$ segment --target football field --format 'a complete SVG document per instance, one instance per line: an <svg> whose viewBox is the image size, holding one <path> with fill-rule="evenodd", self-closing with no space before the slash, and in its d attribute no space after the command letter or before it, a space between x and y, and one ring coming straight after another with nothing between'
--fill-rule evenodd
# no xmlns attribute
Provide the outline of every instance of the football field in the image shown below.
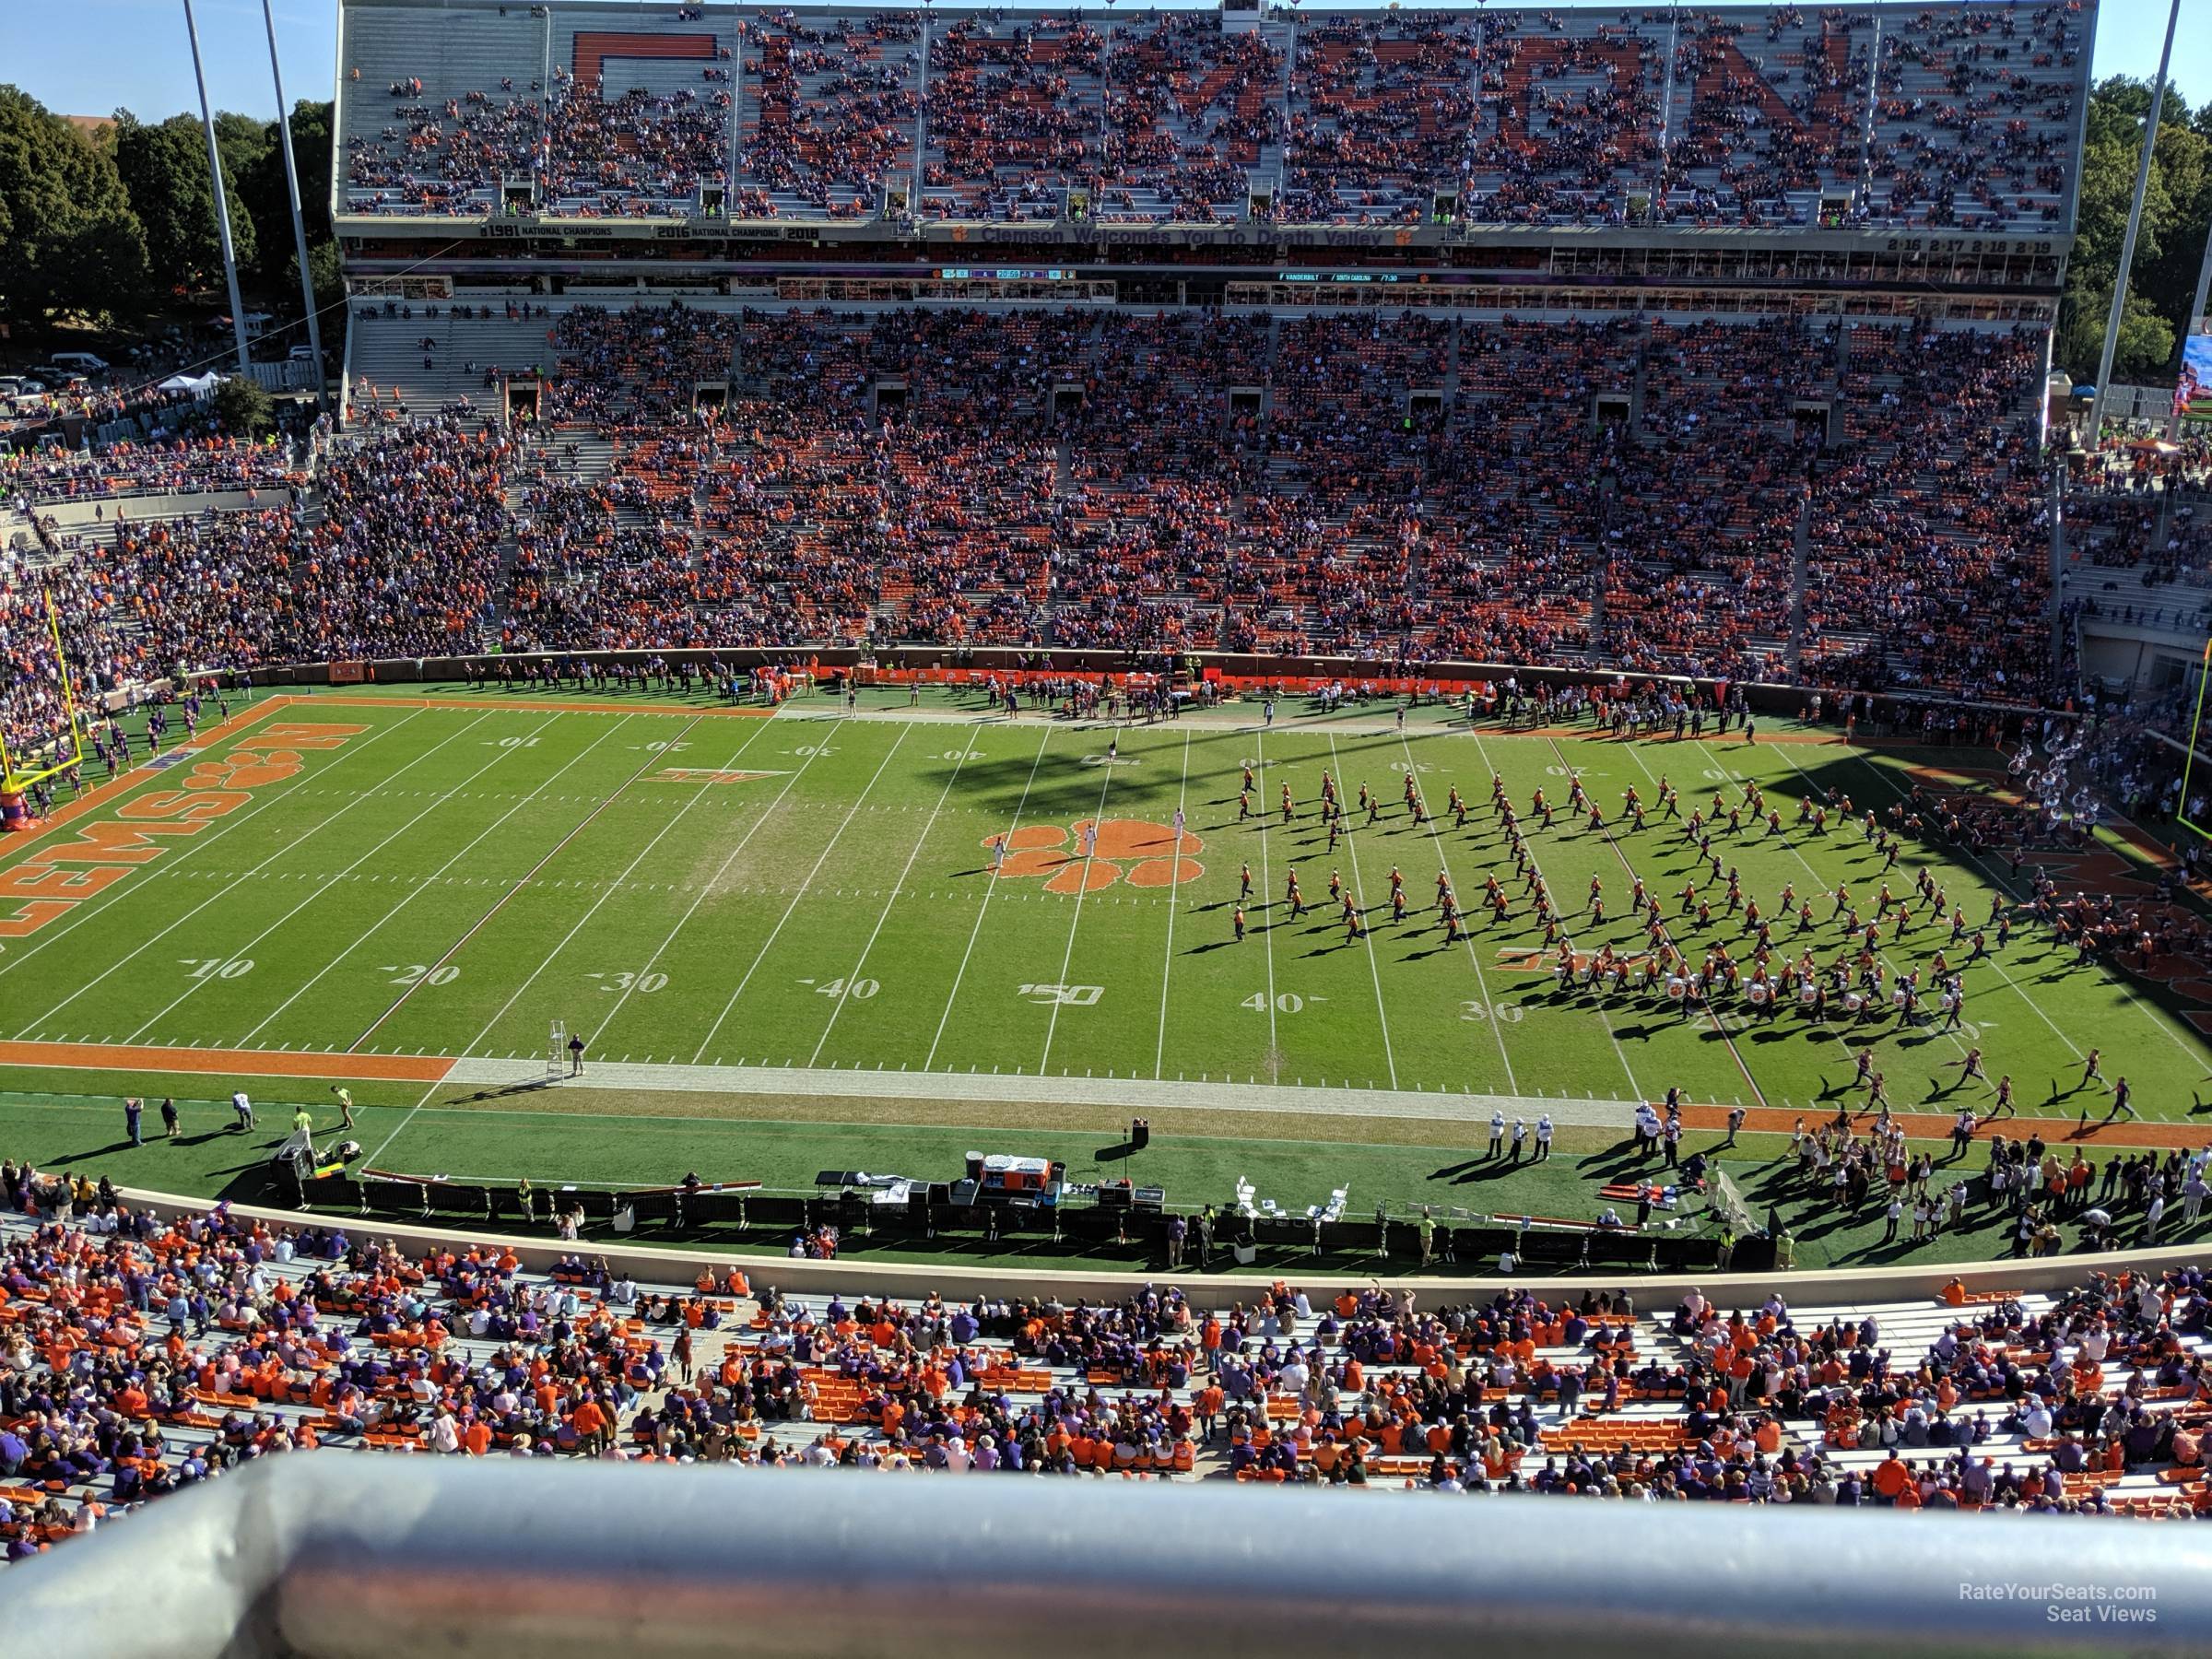
<svg viewBox="0 0 2212 1659"><path fill-rule="evenodd" d="M858 1126L917 1123L1049 1130L1182 1112L1233 1147L1241 1112L1273 1144L1375 1136L1447 1147L1482 1141L1494 1110L1618 1140L1631 1103L1678 1088L1701 1107L1749 1109L1755 1132L1833 1111L1866 1048L1897 1111L1988 1109L1988 1085L1961 1076L1969 1046L2013 1081L2023 1115L2103 1117L2108 1095L2080 1082L2089 1050L2130 1082L2153 1145L2185 1135L2208 1071L2196 1011L2212 998L2194 964L2153 962L2148 976L2077 963L2036 926L1967 971L1963 1026L1946 1031L1932 994L1921 1022L1760 1018L1733 996L1700 1010L1654 991L1561 988L1489 795L1501 776L1576 951L1646 949L1629 893L1642 879L1693 961L1718 941L1747 966L1753 939L1674 817L1632 830L1620 807L1630 785L1653 808L1664 779L1690 808L1739 806L1755 781L1785 827L1716 837L1713 849L1774 923L1777 954L1833 962L1845 946L1830 891L1844 883L1871 917L1883 860L1834 805L1886 811L1909 791L2001 789L2003 758L1980 750L1845 747L1831 733L1786 727L1697 742L1464 727L1425 710L1397 731L1385 708L1262 722L1238 708L1145 726L990 714L979 696L865 693L857 712L825 695L769 711L674 697L563 700L415 688L268 700L0 853L0 1050L10 1101L129 1087L218 1100L241 1077L272 1098L324 1099L335 1079L380 1110L361 1138L385 1168L457 1168L454 1119L515 1106L599 1124L614 1180L640 1180L649 1119L775 1118L797 1167L852 1167ZM1901 898L1924 863L1976 926L2018 894L2007 869L1912 843L1888 878ZM2028 850L2066 887L2149 894L2144 840L2126 826L2086 853ZM1332 850L1319 807L1323 773L1382 799ZM554 1024L585 1042L584 1077L511 1097L545 1077ZM1929 921L1882 947L1892 971L1926 967L1949 933ZM1564 810L1547 830L1528 811L1537 789L1562 807L1573 776L1606 814L1602 830ZM1441 879L1468 912L1466 937L1448 940L1436 902ZM1785 884L1814 902L1813 930L1775 916ZM1702 926L1676 896L1692 879L1715 905ZM1806 796L1831 806L1825 835L1794 821ZM573 1145L550 1175L600 1179ZM1512 902L1500 924L1481 900L1494 873ZM1403 803L1409 773L1431 817L1418 824ZM750 1148L733 1142L718 1174L743 1175ZM1463 829L1444 808L1455 786L1472 808ZM1591 881L1602 880L1607 919L1589 921ZM1247 865L1246 936L1231 924ZM1348 934L1332 878L1363 920ZM642 1140L604 1132L629 1113ZM1394 870L1409 911L1392 920ZM1309 913L1285 900L1294 872Z"/></svg>

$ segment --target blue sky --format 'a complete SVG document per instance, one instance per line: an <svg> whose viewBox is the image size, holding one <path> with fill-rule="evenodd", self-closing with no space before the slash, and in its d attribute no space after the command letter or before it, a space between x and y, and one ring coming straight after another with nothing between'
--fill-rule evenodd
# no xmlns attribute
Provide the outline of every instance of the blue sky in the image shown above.
<svg viewBox="0 0 2212 1659"><path fill-rule="evenodd" d="M182 0L0 0L0 82L13 82L60 113L105 114L121 105L151 119L195 107ZM194 0L216 107L265 116L274 112L261 0ZM329 96L334 79L335 0L276 0L275 7L288 92L291 98ZM2095 75L2128 74L2147 79L2155 70L2168 0L2105 0L2099 21L2094 61ZM2212 31L2203 18L2208 0L2184 0L2174 52L2174 85L2194 104L2212 99ZM1618 10L1623 0L1599 0Z"/></svg>

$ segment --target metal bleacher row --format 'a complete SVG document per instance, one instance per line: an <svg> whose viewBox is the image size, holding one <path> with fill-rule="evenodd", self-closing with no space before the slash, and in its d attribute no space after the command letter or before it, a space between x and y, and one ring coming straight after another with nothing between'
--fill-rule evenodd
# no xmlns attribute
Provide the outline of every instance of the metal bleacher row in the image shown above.
<svg viewBox="0 0 2212 1659"><path fill-rule="evenodd" d="M2130 630L2134 638L2164 635L2162 642L2194 654L2212 625L2212 491L2203 472L2168 478L2090 475L2070 491L2062 522L2061 595L2077 608L2083 629Z"/></svg>
<svg viewBox="0 0 2212 1659"><path fill-rule="evenodd" d="M347 0L342 10L337 208L349 214L488 216L521 203L549 218L725 214L742 218L1055 219L1077 194L1105 222L1216 222L1261 214L1293 223L1395 225L1428 221L1442 194L1456 215L1485 223L1619 223L1630 207L1659 222L1805 225L1827 221L2052 234L2067 229L2094 5L1716 7L1668 10L1254 11L1099 14L999 7L886 10Z"/></svg>
<svg viewBox="0 0 2212 1659"><path fill-rule="evenodd" d="M2107 1504L2120 1513L2154 1518L2186 1511L2204 1477L2201 1469L2181 1469L2169 1463L2133 1465L2122 1470L2086 1469L2063 1475L2063 1492L2077 1501L2100 1491ZM1905 1301L1869 1300L1840 1309L1792 1309L1800 1328L1839 1318L1876 1321L1882 1343L1900 1363L1912 1364L1942 1336L1981 1310L1971 1304L1961 1309L1923 1300ZM2032 1441L2018 1428L1998 1427L1971 1447L1973 1457L2023 1473L2048 1466L2053 1441ZM2201 1417L2206 1406L2193 1387L2162 1389L2153 1386L2142 1389L2143 1408L2155 1418L2177 1413L2193 1420ZM1835 1469L1868 1477L1891 1455L1888 1445L1836 1445L1830 1436L1823 1453ZM1906 1443L1896 1448L1902 1460L1916 1470L1958 1465L1960 1448ZM2193 1358L2212 1353L2212 1341L2201 1331L2177 1333L2177 1342ZM2029 1292L2016 1299L2030 1319L2052 1309L2056 1300L2047 1293ZM2055 1371L2069 1365L2079 1345L2063 1342L2051 1351L2047 1363ZM1978 1401L1970 1397L1954 1415L1962 1419L1971 1408L1984 1410L1993 1419L2002 1412L2004 1401ZM2108 1398L2119 1394L2128 1379L2124 1374L2102 1390Z"/></svg>

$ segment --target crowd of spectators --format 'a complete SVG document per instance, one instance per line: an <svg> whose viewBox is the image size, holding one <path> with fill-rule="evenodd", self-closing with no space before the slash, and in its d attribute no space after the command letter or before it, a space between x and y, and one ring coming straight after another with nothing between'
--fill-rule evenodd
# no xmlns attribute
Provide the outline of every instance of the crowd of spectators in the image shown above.
<svg viewBox="0 0 2212 1659"><path fill-rule="evenodd" d="M1451 14L1426 14L1403 21L1392 16L1342 15L1303 22L1298 32L1292 77L1283 217L1293 223L1335 218L1418 221L1425 217L1424 192L1455 184L1465 173L1467 148L1475 128L1477 23Z"/></svg>
<svg viewBox="0 0 2212 1659"><path fill-rule="evenodd" d="M129 669L435 652L495 629L511 648L664 647L881 639L1622 665L1646 671L1943 689L2034 701L2048 683L2041 629L1985 629L1974 617L2041 615L2047 590L2047 475L2032 425L2038 350L2025 333L1791 319L1463 322L1419 311L1265 317L1198 311L725 309L682 304L555 312L535 420L492 438L458 415L378 423L324 464L318 492L279 447L209 442L15 457L6 477L32 507L88 494L248 486L247 511L145 519L120 505L59 539L88 677L112 685Z"/></svg>
<svg viewBox="0 0 2212 1659"><path fill-rule="evenodd" d="M174 517L126 518L119 508L99 537L55 537L61 558L0 555L0 663L7 673L0 715L12 751L29 756L61 730L65 696L47 605L51 594L80 708L101 694L189 669L246 667L278 662L474 651L500 597L500 546L509 528L503 477L512 451L503 438L435 420L384 430L328 458L313 492L279 488L279 502ZM152 477L173 485L171 458L160 458ZM99 457L112 469L137 458Z"/></svg>
<svg viewBox="0 0 2212 1659"><path fill-rule="evenodd" d="M287 486L304 483L309 476L301 456L292 444L271 438L256 443L218 433L199 438L73 450L61 447L0 452L0 501L11 501L27 513L62 503L137 496L269 490L281 493Z"/></svg>
<svg viewBox="0 0 2212 1659"><path fill-rule="evenodd" d="M21 560L0 556L0 738L21 771L36 770L46 747L66 731L69 693L53 643L54 617L49 612L45 584Z"/></svg>
<svg viewBox="0 0 2212 1659"><path fill-rule="evenodd" d="M1102 195L1093 212L1102 219L1171 218L1181 222L1207 222L1241 214L1250 180L1284 136L1283 49L1266 31L1226 32L1206 14L1154 14L1136 23L1115 23L1109 31L1101 168Z"/></svg>
<svg viewBox="0 0 2212 1659"><path fill-rule="evenodd" d="M1839 1319L1802 1333L1784 1324L1754 1347L1753 1373L1795 1360L1806 1416L1818 1418L1828 1448L1877 1450L1881 1461L1848 1475L1858 1501L1900 1508L2012 1508L2090 1513L2203 1513L2208 1506L2197 1487L2205 1421L2196 1407L2207 1383L2202 1340L2207 1310L2204 1280L2194 1269L2158 1275L2094 1273L2037 1312L2010 1297L1969 1302L1955 1287L1950 1296L1959 1312L1916 1359L1903 1361L1882 1343L1878 1321ZM2188 1493L2185 1504L2149 1496L2115 1500L2112 1489L2125 1475L2165 1465Z"/></svg>
<svg viewBox="0 0 2212 1659"><path fill-rule="evenodd" d="M1617 492L1638 510L1608 535L1606 616L1609 652L1631 666L1663 672L1699 672L1746 680L1786 677L1785 651L1794 625L1795 534L1805 498L1806 468L1825 437L1825 406L1834 386L1835 341L1828 325L1778 319L1746 323L1652 324L1647 351L1642 427L1652 441L1618 450Z"/></svg>
<svg viewBox="0 0 2212 1659"><path fill-rule="evenodd" d="M1116 220L1213 220L1244 214L1248 183L1272 192L1261 211L1296 222L1390 226L1426 222L1448 192L1446 215L1477 222L1796 224L1837 222L2042 231L2065 218L2085 41L2078 7L2048 0L2034 6L1935 6L1899 18L1830 7L1603 14L1522 10L1266 15L1232 29L1210 14L1092 22L1077 13L993 10L943 18L903 13L749 11L729 35L678 16L658 60L652 86L605 91L602 58L585 59L584 10L556 6L549 85L543 29L523 27L441 54L388 28L351 31L341 123L348 199L357 209L396 214L493 213L502 185L532 180L541 212L596 217L693 211L700 184L727 189L725 211L747 217L859 218L883 211L889 179L911 176L916 190L895 215L1019 219L1058 217L1070 191L1096 192L1089 212ZM704 67L683 47L712 41ZM625 15L624 33L656 25Z"/></svg>
<svg viewBox="0 0 2212 1659"><path fill-rule="evenodd" d="M929 73L924 111L926 140L921 180L924 211L935 217L999 220L1058 217L1066 189L1086 184L1099 173L1103 140L1101 60L1105 37L1099 29L1076 18L1018 17L1007 21L985 16L968 16L932 28L928 49Z"/></svg>
<svg viewBox="0 0 2212 1659"><path fill-rule="evenodd" d="M2066 223L2069 159L2075 154L2073 71L2088 48L2080 7L2062 0L2031 6L1944 8L1919 14L1911 29L1884 31L1867 156L1872 214L1888 221L1984 230L2054 229Z"/></svg>
<svg viewBox="0 0 2212 1659"><path fill-rule="evenodd" d="M428 102L418 78L392 80L382 107L374 106L356 67L341 98L349 112L345 142L346 205L351 211L384 215L478 215L492 212L495 194L504 181L535 177L545 132L544 88L535 76L525 80L526 91L517 90L516 76L500 76L497 88L469 88Z"/></svg>
<svg viewBox="0 0 2212 1659"><path fill-rule="evenodd" d="M608 218L700 209L705 190L726 190L730 183L736 47L716 29L700 31L698 18L677 18L684 27L669 55L629 56L622 48L627 36L586 31L581 27L557 34L539 182L541 198L554 211Z"/></svg>
<svg viewBox="0 0 2212 1659"><path fill-rule="evenodd" d="M753 32L747 71L755 87L742 103L739 193L731 208L737 217L773 218L788 201L805 217L865 218L877 211L890 172L912 168L919 100L915 88L923 19L913 12L807 19L785 11L761 18Z"/></svg>
<svg viewBox="0 0 2212 1659"><path fill-rule="evenodd" d="M534 1269L508 1246L402 1245L335 1219L280 1226L215 1208L164 1220L88 1176L0 1164L0 1543L15 1560L258 1458L333 1447L404 1453L1175 1478L1677 1500L2185 1516L2212 1510L2201 1450L2212 1394L2205 1356L2212 1299L2198 1270L2086 1272L2059 1294L1972 1293L1957 1280L1924 1307L1797 1309L1777 1292L1721 1305L1694 1290L1653 1312L1629 1294L1508 1287L1429 1299L1377 1284L1313 1296L1280 1282L1253 1298L1208 1305L1172 1285L1137 1284L1111 1302L1035 1297L895 1300L865 1293L859 1269L841 1288L791 1295L724 1264L646 1284L582 1250Z"/></svg>
<svg viewBox="0 0 2212 1659"><path fill-rule="evenodd" d="M613 310L581 305L561 312L548 336L559 354L559 371L547 393L540 418L552 423L579 422L606 432L654 431L685 422L692 409L696 386L728 380L736 336L735 319L731 313L675 304L661 308Z"/></svg>
<svg viewBox="0 0 2212 1659"><path fill-rule="evenodd" d="M743 618L798 613L908 638L1543 661L1604 660L1721 677L1784 677L1799 627L1815 658L1877 684L1895 667L1918 684L1994 691L2026 674L2033 653L1959 627L1961 595L2022 611L2041 604L2043 566L2030 559L2043 507L2029 348L2012 335L1860 328L1845 336L1824 322L1458 324L1418 313L1288 319L1036 311L991 312L747 312L735 342L682 312L588 312L555 334L581 352L560 404L635 438L641 411L688 435L677 451L654 450L657 500L696 541L711 604L728 604L701 642L742 643ZM670 337L706 328L702 362L732 353L739 370L728 405L703 417L685 406L693 370L656 376ZM1800 531L1810 567L1830 586L1798 610ZM1956 409L1936 393L1956 378L1969 392ZM1642 367L1641 419L1629 418ZM1995 524L2009 540L1966 534Z"/></svg>
<svg viewBox="0 0 2212 1659"><path fill-rule="evenodd" d="M1945 688L1994 701L2038 701L2046 688L2053 662L2049 630L2026 622L2047 615L2050 561L2048 465L2030 412L2044 358L2041 339L2032 329L1940 331L1854 324L1845 328L1839 393L1843 442L1814 464L1803 661L1843 678L1877 660L1903 686ZM1992 629L1992 617L2020 618L2022 626Z"/></svg>
<svg viewBox="0 0 2212 1659"><path fill-rule="evenodd" d="M2134 571L2144 591L2171 584L2196 591L2212 582L2212 441L2199 432L2184 433L2177 442L2158 432L2121 430L2110 431L2095 453L2083 453L2070 470L2065 510L2067 552L2073 575L2093 589L2096 568ZM2177 620L2204 604L2201 591L2174 595Z"/></svg>
<svg viewBox="0 0 2212 1659"><path fill-rule="evenodd" d="M610 100L590 85L572 85L549 107L543 191L558 208L609 218L695 207L703 191L727 187L731 93L717 87L659 94L634 88Z"/></svg>

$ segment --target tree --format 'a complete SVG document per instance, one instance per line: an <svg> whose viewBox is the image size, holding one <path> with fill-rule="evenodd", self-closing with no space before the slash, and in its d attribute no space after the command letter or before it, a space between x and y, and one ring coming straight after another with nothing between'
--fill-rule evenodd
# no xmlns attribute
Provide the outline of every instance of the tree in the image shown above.
<svg viewBox="0 0 2212 1659"><path fill-rule="evenodd" d="M256 227L262 286L281 304L298 292L296 251L284 175L281 136L271 121L260 154L239 172L235 186ZM331 148L329 103L302 100L294 105L291 124L303 221L310 245L312 268L318 244L329 242L332 235L328 199Z"/></svg>
<svg viewBox="0 0 2212 1659"><path fill-rule="evenodd" d="M310 272L314 298L328 345L328 333L334 323L342 327L344 320L342 260L334 240L309 243ZM287 294L299 292L299 276L296 256L288 262L282 277Z"/></svg>
<svg viewBox="0 0 2212 1659"><path fill-rule="evenodd" d="M2160 246L2154 257L2139 258L2131 287L2152 303L2160 315L2178 329L2184 327L2206 245L2206 228L2212 225L2212 137L2191 128L2179 129L2163 122L2155 164L2171 207L2171 217L2161 228Z"/></svg>
<svg viewBox="0 0 2212 1659"><path fill-rule="evenodd" d="M2185 98L2171 88L2162 109L2115 359L2115 374L2160 377L2173 367L2212 214L2212 103L2193 115ZM2058 362L2078 380L2095 379L2140 154L2142 123L2148 112L2152 90L2141 82L2114 77L2094 88L2087 114L2075 250L2070 258L2056 353Z"/></svg>
<svg viewBox="0 0 2212 1659"><path fill-rule="evenodd" d="M222 260L203 129L190 115L178 114L155 125L141 123L126 110L116 112L116 165L145 231L147 251L154 270L185 290L216 287L222 279ZM241 269L253 264L257 248L253 224L234 188L228 194L234 251ZM259 159L259 145L249 145L238 126L242 118L227 115L218 119L218 147L229 123L230 149L244 165ZM234 181L234 162L226 155L226 185Z"/></svg>
<svg viewBox="0 0 2212 1659"><path fill-rule="evenodd" d="M111 154L15 87L0 85L0 318L36 324L55 312L75 312L96 317L132 305L144 293L147 256L142 229L132 211Z"/></svg>
<svg viewBox="0 0 2212 1659"><path fill-rule="evenodd" d="M211 399L216 414L226 430L241 438L257 438L273 429L275 422L274 402L269 394L253 380L233 376L219 382Z"/></svg>
<svg viewBox="0 0 2212 1659"><path fill-rule="evenodd" d="M2172 323L2133 286L2124 309L2114 355L2115 373L2122 382L2130 383L2155 377L2175 361L2177 335Z"/></svg>

